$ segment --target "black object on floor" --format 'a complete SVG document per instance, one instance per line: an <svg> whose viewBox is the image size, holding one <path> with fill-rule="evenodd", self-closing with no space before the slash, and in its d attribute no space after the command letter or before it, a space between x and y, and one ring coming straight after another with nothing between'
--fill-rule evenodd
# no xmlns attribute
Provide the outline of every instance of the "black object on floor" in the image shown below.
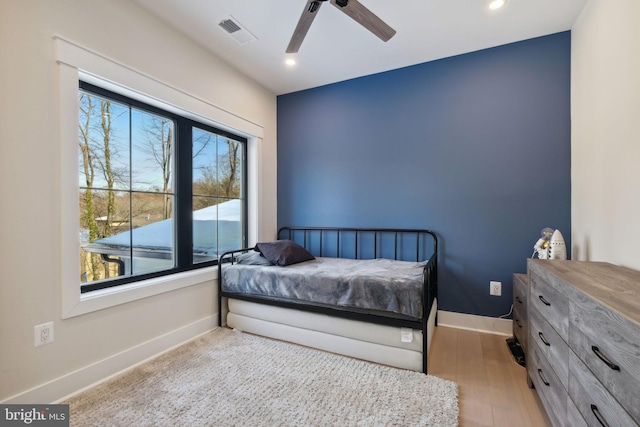
<svg viewBox="0 0 640 427"><path fill-rule="evenodd" d="M525 356L522 348L518 340L515 337L506 339L507 344L513 356L515 361L521 366L526 367L525 360Z"/></svg>

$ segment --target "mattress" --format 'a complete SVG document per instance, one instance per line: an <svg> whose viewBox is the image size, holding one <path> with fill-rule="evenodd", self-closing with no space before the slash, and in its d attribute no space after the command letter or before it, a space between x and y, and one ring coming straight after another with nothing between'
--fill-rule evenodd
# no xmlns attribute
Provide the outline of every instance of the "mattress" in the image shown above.
<svg viewBox="0 0 640 427"><path fill-rule="evenodd" d="M270 266L235 264L222 267L222 292L231 293L302 304L322 306L409 320L421 320L423 313L423 275L425 263L381 259L359 260L339 258L319 257L313 260L287 266Z"/></svg>

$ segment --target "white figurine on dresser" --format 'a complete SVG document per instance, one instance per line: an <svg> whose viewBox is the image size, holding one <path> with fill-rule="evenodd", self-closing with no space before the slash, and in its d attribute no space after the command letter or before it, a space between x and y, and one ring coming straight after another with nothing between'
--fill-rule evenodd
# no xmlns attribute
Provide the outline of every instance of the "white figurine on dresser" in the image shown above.
<svg viewBox="0 0 640 427"><path fill-rule="evenodd" d="M533 256L536 256L540 259L553 259L566 260L567 256L566 245L562 234L559 230L546 227L541 230L541 236L534 246L534 251Z"/></svg>

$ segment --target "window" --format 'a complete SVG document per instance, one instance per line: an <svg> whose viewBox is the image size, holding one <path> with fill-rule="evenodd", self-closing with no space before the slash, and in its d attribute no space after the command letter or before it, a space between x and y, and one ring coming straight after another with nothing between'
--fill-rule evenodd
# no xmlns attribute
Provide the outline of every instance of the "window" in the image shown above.
<svg viewBox="0 0 640 427"><path fill-rule="evenodd" d="M78 165L80 228L80 277L82 293L216 264L222 252L247 246L247 155L247 139L163 109L132 99L82 81L78 95Z"/></svg>
<svg viewBox="0 0 640 427"><path fill-rule="evenodd" d="M79 201L79 158L78 154L79 108L79 81L85 82L211 127L199 127L206 129L218 129L243 137L238 139L222 132L217 134L241 142L246 138L243 163L241 211L242 227L246 227L246 242L257 242L264 222L275 223L270 198L267 204L270 214L263 218L264 212L259 209L264 203L260 189L264 185L263 174L265 127L258 121L244 116L251 108L239 115L224 108L231 95L206 92L207 83L196 83L192 93L142 70L132 68L68 39L53 35L55 58L58 68L58 101L60 158L51 160L59 162L60 204L61 317L66 319L196 285L212 286L217 277L216 261L197 264L175 274L158 272L146 279L141 276L134 276L129 283L88 292L86 288L99 282L86 282L81 286L80 261L83 250L79 244L80 220ZM203 332L210 329L210 322L198 322L196 329ZM177 197L184 196L183 188L194 184L187 181L175 192ZM110 285L121 279L115 278L108 279ZM182 203L175 201L174 212ZM179 247L174 243L175 250L179 253ZM183 145L176 139L178 148ZM177 167L181 165L173 159ZM264 111L259 105L258 111Z"/></svg>

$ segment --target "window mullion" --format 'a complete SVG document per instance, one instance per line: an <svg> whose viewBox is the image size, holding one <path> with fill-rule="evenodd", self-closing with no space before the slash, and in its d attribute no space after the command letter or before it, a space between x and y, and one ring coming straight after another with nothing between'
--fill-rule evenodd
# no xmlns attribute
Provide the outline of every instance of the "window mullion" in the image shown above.
<svg viewBox="0 0 640 427"><path fill-rule="evenodd" d="M175 232L177 260L177 267L184 268L191 266L193 262L193 223L192 190L192 126L187 120L179 119L176 124L176 138L175 142L176 164L176 176L175 183L176 187L175 196L175 214L176 218L174 228Z"/></svg>

